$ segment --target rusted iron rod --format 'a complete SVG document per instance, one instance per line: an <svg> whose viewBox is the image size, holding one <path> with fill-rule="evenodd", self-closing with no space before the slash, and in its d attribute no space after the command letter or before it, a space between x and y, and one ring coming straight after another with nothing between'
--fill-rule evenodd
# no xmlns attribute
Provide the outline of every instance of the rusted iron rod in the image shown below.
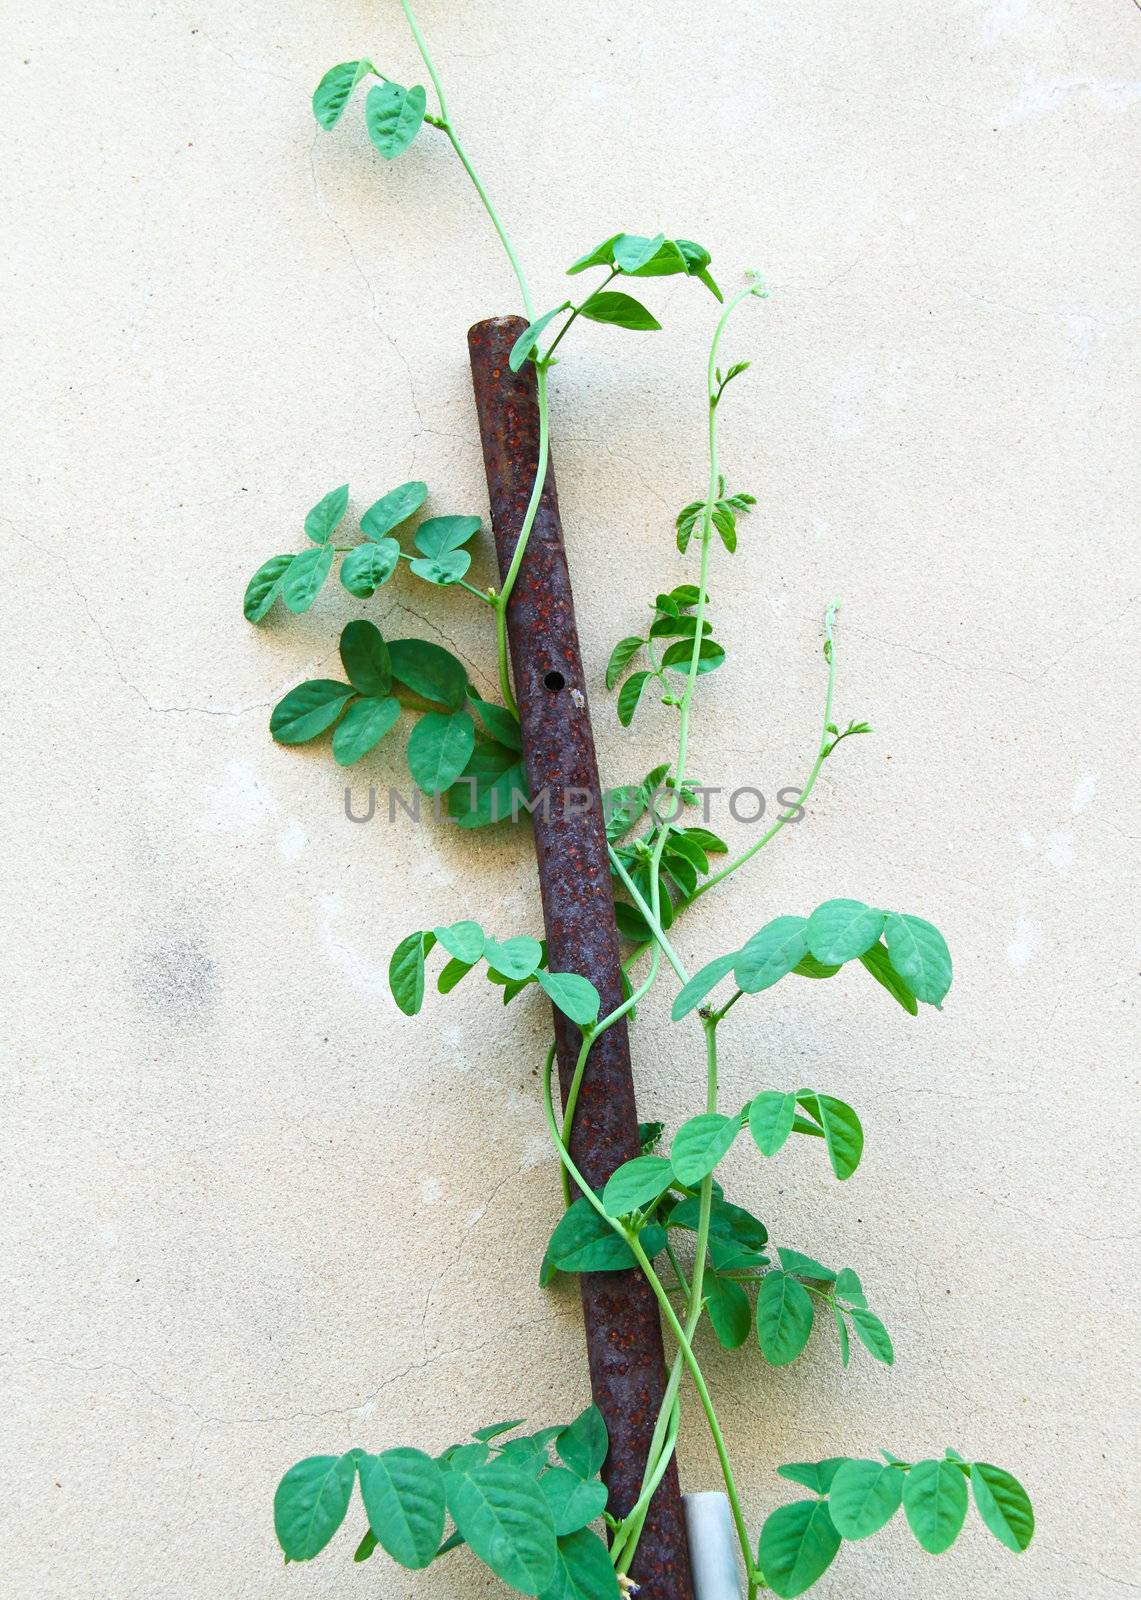
<svg viewBox="0 0 1141 1600"><path fill-rule="evenodd" d="M604 1015L622 1002L620 959L596 757L553 472L549 464L542 499L507 610L507 631L531 799L544 795L534 814L534 836L550 968L583 974L599 989ZM651 1291L640 1271L580 1275L592 1392L610 1431L610 1454L604 1471L612 1514L622 1517L635 1502L665 1387L664 1351L658 1310ZM528 362L517 375L507 365L511 347L526 325L520 317L481 321L468 331L469 350L500 573L508 569L537 471L539 422L534 370ZM591 1051L583 1077L570 1142L573 1158L591 1186L600 1187L617 1167L640 1152L627 1027L624 1020L606 1031ZM654 1498L631 1572L647 1600L692 1600L693 1592L676 1466L673 1462ZM554 1018L561 1091L565 1103L580 1044L579 1031L556 1009Z"/></svg>

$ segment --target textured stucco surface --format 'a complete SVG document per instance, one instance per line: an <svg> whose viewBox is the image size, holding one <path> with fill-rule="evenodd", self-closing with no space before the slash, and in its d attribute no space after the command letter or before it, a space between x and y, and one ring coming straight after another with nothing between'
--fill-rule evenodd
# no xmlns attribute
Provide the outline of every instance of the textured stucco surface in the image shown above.
<svg viewBox="0 0 1141 1600"><path fill-rule="evenodd" d="M357 114L316 140L307 97L326 65L365 52L399 78L417 73L397 7L344 0L60 7L10 0L6 5L2 537L8 585L3 1114L2 1569L12 1600L483 1595L493 1588L464 1556L422 1577L349 1563L355 1528L310 1568L281 1567L268 1509L282 1467L311 1451L414 1441L434 1448L500 1414L567 1418L587 1397L576 1296L538 1291L535 1266L558 1203L536 1088L545 1017L473 983L407 1021L386 995L386 957L406 930L474 912L503 934L538 926L529 836L349 824L328 750L283 751L267 738L267 707L297 679L334 669L337 629L361 608L332 586L309 616L252 630L239 614L246 576L274 550L301 546L300 514L325 489L348 478L357 511L397 481L425 476L441 510L485 507L463 334L477 316L515 308L510 280L463 176L432 134L390 168L368 146ZM836 755L804 821L683 926L688 960L732 947L770 916L845 893L927 914L948 933L958 972L946 1010L911 1022L866 981L782 985L725 1024L724 1091L738 1103L764 1083L813 1080L861 1109L869 1146L852 1183L827 1180L816 1147L729 1160L732 1189L791 1244L858 1267L897 1340L893 1373L858 1358L844 1376L827 1330L793 1369L709 1354L754 1528L786 1491L771 1471L783 1459L946 1446L1013 1466L1033 1490L1041 1531L1019 1561L972 1528L949 1557L924 1557L901 1526L842 1557L822 1595L1113 1600L1135 1587L1135 1120L1136 594L1136 151L1141 12L1127 0L1008 0L529 4L423 6L460 124L529 265L540 305L562 298L565 263L616 228L663 229L705 241L725 282L759 266L774 293L737 324L730 355L756 360L724 411L726 467L761 502L713 587L730 666L704 689L692 760L704 781L775 790L805 773L822 697L819 614L841 594L839 713L877 726ZM642 774L669 748L669 713L651 706L624 735L599 682L606 652L657 589L684 576L671 517L703 483L702 360L715 308L702 289L672 280L645 289L667 330L649 337L584 327L556 374L555 451L604 771L611 782ZM634 1046L642 1108L675 1123L697 1107L699 1064L661 989L641 1018ZM489 689L489 638L475 604L402 583L367 608L385 629L448 640ZM681 1460L689 1487L714 1486L714 1458L694 1413ZM390 781L388 753L355 781Z"/></svg>

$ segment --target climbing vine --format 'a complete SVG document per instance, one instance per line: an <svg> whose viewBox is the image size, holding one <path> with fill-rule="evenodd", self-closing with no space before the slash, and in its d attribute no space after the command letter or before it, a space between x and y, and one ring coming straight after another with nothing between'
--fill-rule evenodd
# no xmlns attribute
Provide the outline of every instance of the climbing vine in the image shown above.
<svg viewBox="0 0 1141 1600"><path fill-rule="evenodd" d="M891 1366L895 1350L854 1266L832 1266L770 1235L765 1223L726 1197L715 1170L739 1137L772 1161L793 1137L817 1140L834 1178L846 1182L859 1167L865 1136L857 1112L821 1085L764 1080L741 1108L724 1108L718 1082L719 1031L738 1004L791 977L825 982L847 969L867 975L905 1014L943 1005L953 974L944 938L924 917L841 898L768 920L740 947L689 969L670 938L676 921L710 890L741 869L803 810L823 767L845 738L870 732L867 722L834 720L836 605L823 614L824 706L819 739L804 782L765 833L735 859L712 829L686 820L701 791L689 768L689 735L703 680L727 659L709 621L711 570L719 551L731 558L755 496L730 486L719 462L718 420L728 389L748 372L747 360L722 366L721 348L734 313L766 292L753 274L725 300L707 251L692 240L618 232L568 265L567 275L600 274L587 293L537 314L519 257L457 132L439 75L408 0L401 5L435 94L395 82L364 58L330 68L312 98L318 125L331 131L363 83L367 134L383 158L396 159L427 126L444 137L474 185L513 270L529 323L510 353L510 368L534 367L540 417L538 466L513 558L499 588L480 589L466 580L482 517L450 511L418 520L430 492L420 480L397 485L367 507L348 538L349 485L330 489L304 517L305 548L270 557L249 580L244 616L259 624L279 602L294 614L309 610L334 570L352 597L365 602L396 577L460 591L492 615L499 702L477 695L464 664L440 645L416 638L386 639L370 620L352 620L339 637L343 677L306 680L274 706L269 731L284 746L331 735L335 762L353 766L412 718L405 749L412 781L462 828L489 827L530 807L507 652L506 613L539 506L549 454L548 372L579 318L634 332L659 330L658 318L627 290L629 280L690 277L720 303L706 370L709 472L704 492L678 513L675 544L696 566L692 579L652 598L647 627L616 642L604 675L624 727L655 696L677 718L674 750L642 780L606 792L607 827L626 995L608 1015L588 978L550 969L543 940L467 919L406 934L393 951L389 981L396 1004L410 1017L424 1007L431 959L440 996L477 972L500 989L505 1004L535 986L580 1030L581 1046L562 1118L554 1109L552 1042L542 1072L542 1112L562 1171L564 1208L551 1233L539 1276L642 1269L676 1349L637 1501L623 1517L612 1515L599 1474L609 1449L604 1421L593 1405L571 1423L524 1433L521 1418L479 1428L460 1444L309 1457L286 1472L275 1495L275 1528L287 1562L313 1559L343 1523L358 1482L367 1524L354 1558L364 1562L379 1548L405 1568L422 1569L464 1545L512 1590L548 1600L606 1600L634 1587L628 1577L650 1503L677 1446L682 1381L688 1375L719 1457L750 1594L802 1595L850 1542L878 1532L900 1509L922 1549L939 1554L956 1540L972 1497L981 1521L1008 1550L1024 1551L1035 1528L1029 1497L1009 1471L949 1451L921 1460L838 1458L777 1468L808 1495L773 1511L753 1537L696 1344L703 1320L727 1351L753 1346L775 1367L798 1359L819 1321L829 1325L845 1368L855 1343L873 1360ZM568 1148L583 1074L592 1045L672 973L672 1022L702 1040L703 1107L667 1139L661 1123L642 1125L641 1150L596 1193L578 1171Z"/></svg>

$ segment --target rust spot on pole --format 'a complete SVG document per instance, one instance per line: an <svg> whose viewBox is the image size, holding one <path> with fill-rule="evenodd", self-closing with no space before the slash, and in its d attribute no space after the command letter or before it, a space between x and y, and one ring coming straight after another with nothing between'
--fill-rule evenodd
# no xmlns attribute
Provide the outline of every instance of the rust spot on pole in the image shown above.
<svg viewBox="0 0 1141 1600"><path fill-rule="evenodd" d="M585 975L599 990L604 1015L622 1002L620 959L597 765L553 472L549 464L542 500L507 611L507 629L531 800L545 792L550 799L534 813L534 834L550 968ZM612 1515L623 1516L635 1502L665 1387L663 1342L657 1304L641 1272L580 1275L592 1392L607 1424L612 1448L604 1471ZM518 316L485 320L468 331L469 349L499 567L508 570L537 470L539 426L535 376L531 364L512 374L507 356L526 324ZM599 1188L620 1163L639 1155L637 1117L625 1021L608 1030L591 1051L584 1074L571 1139L572 1156L588 1181ZM676 1466L672 1461L652 1504L631 1573L647 1600L692 1600L692 1586ZM560 1084L565 1101L580 1042L579 1030L555 1010Z"/></svg>

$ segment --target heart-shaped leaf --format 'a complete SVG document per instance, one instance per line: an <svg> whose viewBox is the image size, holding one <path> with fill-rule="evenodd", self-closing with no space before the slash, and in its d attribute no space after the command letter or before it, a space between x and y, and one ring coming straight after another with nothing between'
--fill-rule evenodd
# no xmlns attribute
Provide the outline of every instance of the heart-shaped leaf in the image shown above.
<svg viewBox="0 0 1141 1600"><path fill-rule="evenodd" d="M407 89L389 80L370 89L366 102L366 125L369 138L384 158L393 159L407 149L418 133L422 124L426 107L426 96L423 87L417 86Z"/></svg>
<svg viewBox="0 0 1141 1600"><path fill-rule="evenodd" d="M517 936L502 942L487 938L484 954L489 966L507 978L518 980L525 979L535 972L542 959L542 947L540 942L528 936Z"/></svg>
<svg viewBox="0 0 1141 1600"><path fill-rule="evenodd" d="M609 1441L605 1423L597 1404L588 1407L566 1428L559 1433L555 1440L555 1448L564 1465L584 1479L589 1479L599 1473L605 1461L609 1447Z"/></svg>
<svg viewBox="0 0 1141 1600"><path fill-rule="evenodd" d="M395 539L385 538L375 542L365 542L346 553L341 564L340 579L346 590L358 598L368 598L391 577L399 563L400 546Z"/></svg>
<svg viewBox="0 0 1141 1600"><path fill-rule="evenodd" d="M312 97L312 107L314 115L320 126L327 131L333 127L339 119L354 89L363 78L376 70L367 59L338 64L333 67L323 76Z"/></svg>
<svg viewBox="0 0 1141 1600"><path fill-rule="evenodd" d="M620 1600L621 1593L616 1573L605 1545L597 1535L586 1528L558 1539L556 1575L551 1585L542 1592L541 1600Z"/></svg>
<svg viewBox="0 0 1141 1600"><path fill-rule="evenodd" d="M452 515L430 518L421 523L414 536L415 547L424 555L430 557L439 557L458 550L470 540L481 528L481 518L474 516L462 516Z"/></svg>

